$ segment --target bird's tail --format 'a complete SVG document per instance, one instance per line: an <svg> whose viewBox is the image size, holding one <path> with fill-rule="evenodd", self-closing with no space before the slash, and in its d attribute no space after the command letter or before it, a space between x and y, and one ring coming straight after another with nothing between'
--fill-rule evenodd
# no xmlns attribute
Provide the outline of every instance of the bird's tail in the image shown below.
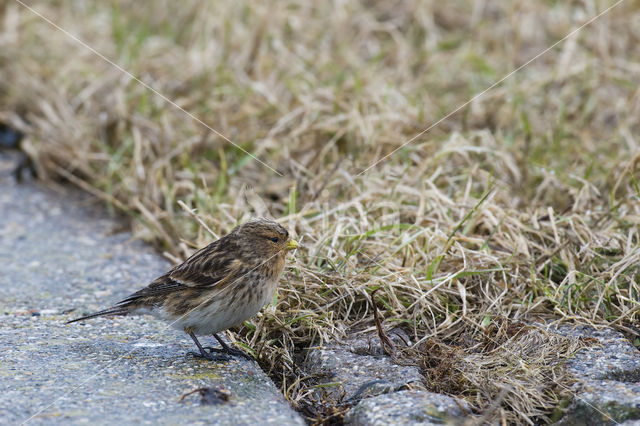
<svg viewBox="0 0 640 426"><path fill-rule="evenodd" d="M67 324L97 317L110 315L114 316L127 315L130 311L125 307L117 306L106 309L84 316L65 322Z"/></svg>

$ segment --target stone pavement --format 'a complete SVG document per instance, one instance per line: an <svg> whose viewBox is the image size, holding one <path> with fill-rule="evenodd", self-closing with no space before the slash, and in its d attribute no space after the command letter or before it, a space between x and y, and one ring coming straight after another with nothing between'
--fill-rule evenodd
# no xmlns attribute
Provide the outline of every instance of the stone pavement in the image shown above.
<svg viewBox="0 0 640 426"><path fill-rule="evenodd" d="M104 214L104 206L96 204L95 199L71 190L55 191L35 182L17 184L9 174L11 163L5 153L0 153L0 255L2 270L0 278L0 424L84 424L304 424L302 418L289 407L274 385L255 362L239 359L218 363L197 359L187 353L196 348L188 336L151 317L98 318L87 322L65 325L66 320L113 304L144 285L171 266L152 249L121 231L120 224ZM181 400L181 396L199 388L209 388L214 391L203 397L196 392Z"/></svg>

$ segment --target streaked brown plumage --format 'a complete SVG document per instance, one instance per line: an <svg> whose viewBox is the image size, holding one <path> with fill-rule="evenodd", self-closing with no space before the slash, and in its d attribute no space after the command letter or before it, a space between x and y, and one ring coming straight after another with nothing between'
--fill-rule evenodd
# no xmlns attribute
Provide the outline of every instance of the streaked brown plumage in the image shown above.
<svg viewBox="0 0 640 426"><path fill-rule="evenodd" d="M152 282L146 287L134 293L110 308L69 321L69 323L106 315L127 315L133 313L148 313L170 322L172 326L184 330L194 340L202 356L208 359L225 359L225 355L213 355L214 350L205 351L195 335L212 334L221 344L225 353L244 354L230 348L215 334L241 323L256 314L272 297L284 267L286 251L296 248L297 243L289 238L287 230L273 220L260 218L238 226L227 235L201 249L186 260Z"/></svg>

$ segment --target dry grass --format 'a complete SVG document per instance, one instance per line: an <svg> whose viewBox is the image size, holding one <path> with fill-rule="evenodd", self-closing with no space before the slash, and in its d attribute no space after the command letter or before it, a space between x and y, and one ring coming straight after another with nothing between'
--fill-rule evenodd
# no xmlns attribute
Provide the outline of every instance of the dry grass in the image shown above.
<svg viewBox="0 0 640 426"><path fill-rule="evenodd" d="M402 356L423 366L429 388L466 398L486 420L546 421L571 382L557 366L580 345L519 323L554 320L607 324L638 338L640 188L638 183L640 151L640 13L637 2L629 0L363 175L359 172L614 2L588 0L572 2L453 1L359 2L227 2L43 2L32 6L279 171L278 176L11 0L0 3L0 118L28 134L23 147L34 159L42 179L65 179L105 199L113 209L127 214L137 235L152 241L177 260L213 238L193 217L193 212L219 236L249 216L269 212L298 234L307 249L297 253L286 274L275 304L237 333L238 340L257 351L289 400L304 409L314 383L294 362L299 351L313 344L344 338L350 331L375 331L369 296L374 289L386 329L404 327L417 343Z"/></svg>

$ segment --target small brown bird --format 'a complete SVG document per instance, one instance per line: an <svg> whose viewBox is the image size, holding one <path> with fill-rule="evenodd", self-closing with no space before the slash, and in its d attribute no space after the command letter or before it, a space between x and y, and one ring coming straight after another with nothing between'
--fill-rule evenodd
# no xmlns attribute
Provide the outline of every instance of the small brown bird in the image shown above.
<svg viewBox="0 0 640 426"><path fill-rule="evenodd" d="M229 358L223 353L246 356L244 352L229 348L217 333L239 324L253 316L271 300L284 267L286 251L298 248L297 242L289 238L288 231L272 219L260 218L242 224L223 237L198 251L181 264L176 266L144 288L134 293L110 308L69 321L70 323L100 316L148 313L170 322L172 326L185 331L195 342L203 359L224 360ZM204 348L195 336L213 334L223 349Z"/></svg>

